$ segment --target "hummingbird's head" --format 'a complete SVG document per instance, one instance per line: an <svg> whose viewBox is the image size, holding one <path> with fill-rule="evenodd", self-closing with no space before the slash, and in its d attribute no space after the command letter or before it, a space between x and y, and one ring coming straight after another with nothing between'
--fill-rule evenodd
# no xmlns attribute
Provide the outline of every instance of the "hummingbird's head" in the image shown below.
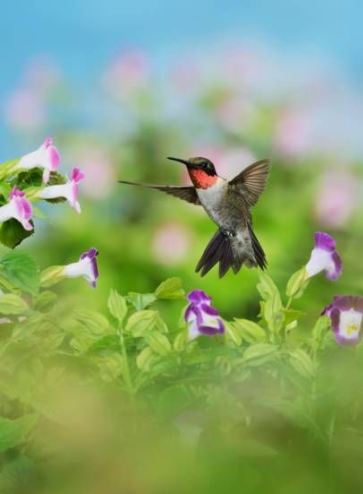
<svg viewBox="0 0 363 494"><path fill-rule="evenodd" d="M218 178L214 165L209 159L201 157L190 158L187 160L169 157L168 159L180 162L187 166L188 172L191 179L193 183L196 188L207 188L215 184Z"/></svg>

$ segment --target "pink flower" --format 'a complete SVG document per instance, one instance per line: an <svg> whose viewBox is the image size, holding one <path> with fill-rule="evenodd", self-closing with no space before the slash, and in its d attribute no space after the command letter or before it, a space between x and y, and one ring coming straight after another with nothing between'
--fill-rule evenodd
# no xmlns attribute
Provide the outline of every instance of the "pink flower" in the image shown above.
<svg viewBox="0 0 363 494"><path fill-rule="evenodd" d="M152 251L157 262L161 264L169 266L177 264L184 260L190 248L190 235L188 229L184 226L177 223L166 223L157 229L157 230L152 241Z"/></svg>
<svg viewBox="0 0 363 494"><path fill-rule="evenodd" d="M328 172L322 178L316 199L315 209L316 215L319 221L326 226L332 228L338 228L344 226L347 221L354 211L356 204L357 190L357 185L353 176L348 173L338 172Z"/></svg>
<svg viewBox="0 0 363 494"><path fill-rule="evenodd" d="M31 231L33 227L29 220L32 218L33 213L33 209L31 203L27 200L25 196L25 192L21 191L15 186L12 190L9 196L9 202L0 208L0 222L4 222L12 218L13 218L20 222L25 230Z"/></svg>
<svg viewBox="0 0 363 494"><path fill-rule="evenodd" d="M39 192L38 196L43 199L48 199L65 198L74 209L79 213L81 212L80 205L78 201L78 184L85 176L82 171L78 168L73 168L71 178L66 184L55 185L46 187Z"/></svg>
<svg viewBox="0 0 363 494"><path fill-rule="evenodd" d="M21 158L14 169L19 170L23 169L28 170L35 168L43 168L43 182L46 183L49 181L50 173L51 171L55 171L58 167L60 163L60 155L57 148L53 145L53 141L51 137L46 138L44 142L37 150L27 154Z"/></svg>
<svg viewBox="0 0 363 494"><path fill-rule="evenodd" d="M28 89L19 88L14 90L9 96L5 104L5 120L10 127L17 130L31 131L37 129L43 125L46 119L45 111L43 102L39 96L34 92Z"/></svg>
<svg viewBox="0 0 363 494"><path fill-rule="evenodd" d="M278 121L274 140L277 151L282 154L287 158L297 159L306 153L312 145L311 124L310 120L307 115L301 111L294 109L286 109L280 116Z"/></svg>

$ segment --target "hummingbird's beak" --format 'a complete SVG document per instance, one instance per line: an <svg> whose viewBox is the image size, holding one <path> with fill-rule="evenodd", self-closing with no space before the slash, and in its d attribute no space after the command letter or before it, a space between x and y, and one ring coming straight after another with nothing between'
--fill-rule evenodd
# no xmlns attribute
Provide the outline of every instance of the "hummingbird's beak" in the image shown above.
<svg viewBox="0 0 363 494"><path fill-rule="evenodd" d="M189 162L185 160L177 158L172 157L168 157L167 159L178 162L182 163L188 167L189 166Z"/></svg>

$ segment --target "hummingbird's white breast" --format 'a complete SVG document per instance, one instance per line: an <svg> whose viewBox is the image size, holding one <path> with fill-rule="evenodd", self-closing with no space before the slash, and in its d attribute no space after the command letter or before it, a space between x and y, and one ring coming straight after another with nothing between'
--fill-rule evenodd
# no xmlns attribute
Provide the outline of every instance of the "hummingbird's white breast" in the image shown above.
<svg viewBox="0 0 363 494"><path fill-rule="evenodd" d="M218 177L217 181L212 185L206 188L197 188L196 191L200 202L211 219L220 226L222 220L221 216L222 204L223 199L225 199L228 185L228 181L222 177Z"/></svg>

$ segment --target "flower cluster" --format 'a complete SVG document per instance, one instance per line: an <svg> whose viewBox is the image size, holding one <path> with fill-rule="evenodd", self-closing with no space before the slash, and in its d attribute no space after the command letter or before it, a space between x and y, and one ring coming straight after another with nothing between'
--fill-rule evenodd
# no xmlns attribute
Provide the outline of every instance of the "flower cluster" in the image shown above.
<svg viewBox="0 0 363 494"><path fill-rule="evenodd" d="M0 178L4 179L8 177L13 177L21 172L28 171L38 167L43 170L43 183L47 185L51 177L51 172L55 172L59 166L61 160L59 150L54 146L52 138L48 137L38 149L25 155L18 160L12 161L5 163L0 166ZM33 209L30 202L30 196L26 197L26 192L15 186L9 196L9 202L0 207L0 222L4 222L12 218L20 222L25 230L32 230L33 226L30 222L33 215ZM32 194L31 199L36 200L44 199L49 200L61 198L67 200L72 207L80 214L81 210L78 199L78 184L84 177L83 172L78 168L74 168L70 179L64 184L49 185Z"/></svg>

